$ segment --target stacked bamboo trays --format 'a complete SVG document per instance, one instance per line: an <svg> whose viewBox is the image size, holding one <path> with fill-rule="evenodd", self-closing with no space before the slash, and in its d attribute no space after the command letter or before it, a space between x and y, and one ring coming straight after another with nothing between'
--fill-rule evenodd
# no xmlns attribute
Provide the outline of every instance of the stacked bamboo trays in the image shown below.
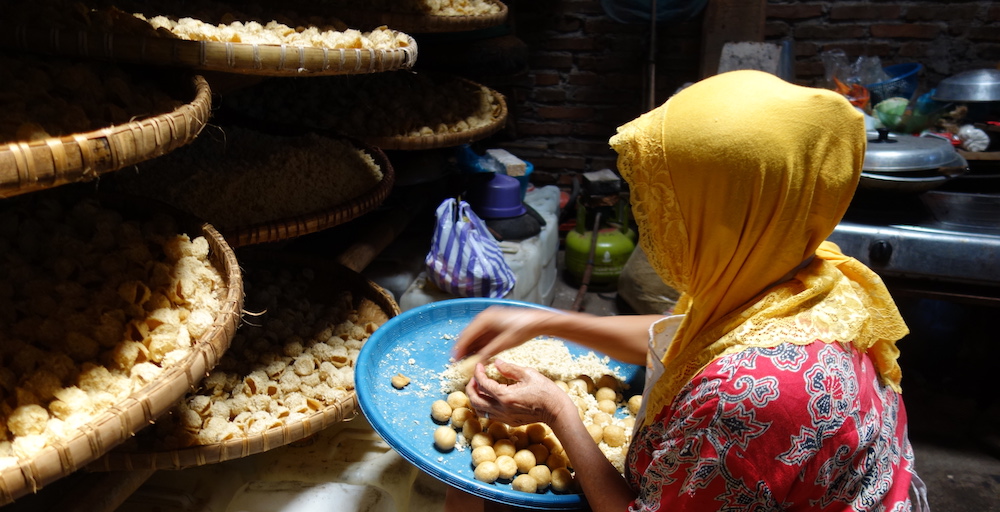
<svg viewBox="0 0 1000 512"><path fill-rule="evenodd" d="M201 70L264 76L311 76L370 73L410 68L416 63L417 45L415 40L407 34L408 46L394 49L354 48L339 49L283 45L202 41L101 32L19 26L10 31L0 31L0 45L22 50L151 65L185 67Z"/></svg>
<svg viewBox="0 0 1000 512"><path fill-rule="evenodd" d="M238 227L225 231L224 235L233 247L240 247L288 240L341 225L374 210L380 206L389 195L395 182L395 172L391 163L383 151L378 147L359 142L355 144L371 155L382 170L383 176L377 185L362 195L341 204L334 205L328 210L304 213L298 216Z"/></svg>
<svg viewBox="0 0 1000 512"><path fill-rule="evenodd" d="M424 150L454 147L484 139L500 131L505 124L508 116L508 108L504 96L497 91L480 86L487 89L494 101L495 111L491 121L488 125L469 130L445 134L438 134L422 136L400 136L368 137L364 139L367 143L389 150Z"/></svg>
<svg viewBox="0 0 1000 512"><path fill-rule="evenodd" d="M79 428L75 434L43 449L33 457L0 471L0 505L8 504L88 465L147 426L171 407L203 378L216 364L229 346L241 319L243 303L243 287L241 271L235 253L219 232L208 223L183 226L205 237L209 245L212 264L221 272L227 286L222 309L207 332L195 342L192 351L180 362L167 368L151 382ZM118 198L109 200L119 205L125 204ZM180 215L190 224L197 222ZM126 208L135 207L129 203Z"/></svg>
<svg viewBox="0 0 1000 512"><path fill-rule="evenodd" d="M14 142L0 146L0 199L70 183L93 180L102 174L118 170L167 153L194 140L206 124L211 113L211 91L208 83L202 76L193 76L192 81L195 99L171 112L144 119L89 132L28 142Z"/></svg>
<svg viewBox="0 0 1000 512"><path fill-rule="evenodd" d="M127 449L123 447L110 451L87 467L90 471L130 471L137 470L182 469L216 463L257 454L307 438L337 423L351 419L358 414L356 393L351 391L346 397L319 410L300 421L267 430L260 434L237 438L217 443L172 450L158 450L147 448ZM360 321L373 322L380 326L400 312L399 306L387 291L354 271L334 262L312 257L247 248L240 252L239 259L248 269L258 265L274 268L309 268L315 270L315 284L308 293L318 301L331 297L330 290L346 290L352 293Z"/></svg>
<svg viewBox="0 0 1000 512"><path fill-rule="evenodd" d="M508 6L502 2L495 0L488 2L495 5L500 9L497 13L481 15L466 15L450 16L416 13L397 12L382 10L345 9L336 11L337 16L350 24L363 27L371 27L386 25L408 33L434 33L468 31L489 28L502 24L508 19Z"/></svg>

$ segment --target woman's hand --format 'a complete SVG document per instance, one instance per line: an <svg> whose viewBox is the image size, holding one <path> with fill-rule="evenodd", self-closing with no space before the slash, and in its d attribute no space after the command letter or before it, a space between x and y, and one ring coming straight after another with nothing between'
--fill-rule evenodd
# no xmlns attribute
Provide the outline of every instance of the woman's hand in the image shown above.
<svg viewBox="0 0 1000 512"><path fill-rule="evenodd" d="M521 367L498 359L493 363L503 376L515 382L511 384L503 384L487 376L483 364L477 364L473 377L465 388L472 407L481 415L486 414L489 418L514 426L524 425L537 422L551 423L566 410L570 410L576 415L576 408L567 394L557 387L554 382L533 369Z"/></svg>
<svg viewBox="0 0 1000 512"><path fill-rule="evenodd" d="M496 306L491 306L475 316L469 324L460 334L453 348L453 355L457 361L471 354L478 354L482 362L502 351L515 347L537 336L544 334L542 326L547 319L560 313L538 309Z"/></svg>

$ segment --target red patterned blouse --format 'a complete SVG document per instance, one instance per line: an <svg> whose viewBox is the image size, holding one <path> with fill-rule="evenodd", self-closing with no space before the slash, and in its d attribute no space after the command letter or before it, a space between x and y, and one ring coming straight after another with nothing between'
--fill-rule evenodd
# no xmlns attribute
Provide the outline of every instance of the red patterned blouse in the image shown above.
<svg viewBox="0 0 1000 512"><path fill-rule="evenodd" d="M651 425L636 432L626 464L626 477L639 496L629 509L671 512L690 510L747 511L866 511L870 510L903 511L912 509L909 493L913 469L913 453L908 439L906 413L900 395L880 383L870 358L847 345L815 343L804 346L786 344L770 349L753 348L718 359L697 375L659 415Z"/></svg>

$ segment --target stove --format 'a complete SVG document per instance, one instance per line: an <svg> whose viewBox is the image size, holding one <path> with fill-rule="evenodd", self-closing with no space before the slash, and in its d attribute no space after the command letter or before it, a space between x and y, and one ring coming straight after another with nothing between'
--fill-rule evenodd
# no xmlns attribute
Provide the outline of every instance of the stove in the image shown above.
<svg viewBox="0 0 1000 512"><path fill-rule="evenodd" d="M903 294L1000 306L1000 219L966 223L941 221L918 194L895 195L881 194L866 194L860 191L830 238L846 254L858 259L880 275L894 294Z"/></svg>

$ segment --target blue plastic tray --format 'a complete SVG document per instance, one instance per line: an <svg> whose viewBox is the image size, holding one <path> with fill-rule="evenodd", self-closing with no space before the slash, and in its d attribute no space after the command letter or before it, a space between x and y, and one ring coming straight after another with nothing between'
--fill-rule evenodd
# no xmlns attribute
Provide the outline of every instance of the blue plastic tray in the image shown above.
<svg viewBox="0 0 1000 512"><path fill-rule="evenodd" d="M441 391L440 375L449 363L452 347L457 336L476 314L492 305L550 309L536 304L498 299L452 299L427 304L393 317L372 334L360 352L356 365L356 391L361 410L378 434L403 457L432 476L452 486L486 499L517 506L537 509L568 510L580 508L585 503L582 494L561 494L550 491L532 494L513 490L509 482L484 483L474 479L470 448L443 453L434 446L433 433L438 426L430 416L432 401L445 398ZM625 379L632 394L642 392L644 368L611 360L609 366ZM389 381L399 372L412 380L403 390L394 389ZM592 350L567 342L570 353L576 356L585 355Z"/></svg>

